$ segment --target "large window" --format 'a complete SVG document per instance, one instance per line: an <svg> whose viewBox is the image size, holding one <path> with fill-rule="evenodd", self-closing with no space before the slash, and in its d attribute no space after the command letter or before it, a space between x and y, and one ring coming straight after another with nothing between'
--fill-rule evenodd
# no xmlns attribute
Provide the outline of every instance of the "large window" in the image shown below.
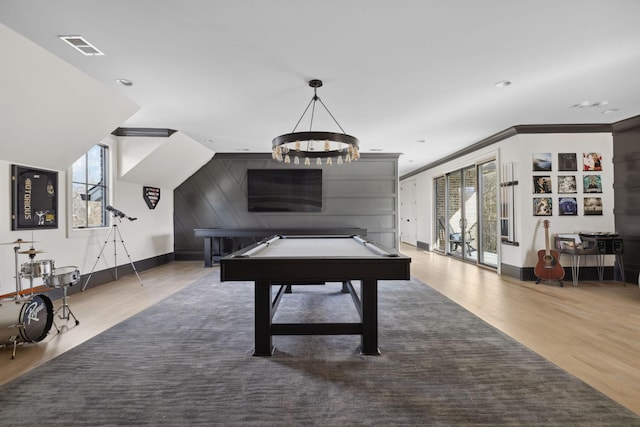
<svg viewBox="0 0 640 427"><path fill-rule="evenodd" d="M101 227L107 226L106 206L108 205L107 170L108 147L101 145L95 145L84 155L73 164L72 169L72 220L74 229L84 228Z"/></svg>

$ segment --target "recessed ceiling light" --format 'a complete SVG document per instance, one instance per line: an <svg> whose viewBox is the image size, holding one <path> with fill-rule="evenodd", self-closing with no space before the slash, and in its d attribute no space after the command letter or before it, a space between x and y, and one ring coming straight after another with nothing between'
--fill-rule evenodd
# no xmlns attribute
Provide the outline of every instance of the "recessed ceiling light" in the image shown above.
<svg viewBox="0 0 640 427"><path fill-rule="evenodd" d="M214 143L214 140L212 139L205 139L204 142L207 143Z"/></svg>
<svg viewBox="0 0 640 427"><path fill-rule="evenodd" d="M133 86L133 82L131 80L125 79L116 79L115 81L120 84L124 86L129 87Z"/></svg>
<svg viewBox="0 0 640 427"><path fill-rule="evenodd" d="M494 83L494 87L500 88L509 86L513 83L512 82L507 80L504 80Z"/></svg>
<svg viewBox="0 0 640 427"><path fill-rule="evenodd" d="M421 143L426 143L426 140L424 139L419 139L417 140L416 141L416 142Z"/></svg>
<svg viewBox="0 0 640 427"><path fill-rule="evenodd" d="M369 151L374 152L379 152L384 150L381 148L370 148Z"/></svg>
<svg viewBox="0 0 640 427"><path fill-rule="evenodd" d="M576 104L572 105L572 108L587 108L600 107L605 106L609 104L609 102L605 100L596 102L592 102L587 100Z"/></svg>
<svg viewBox="0 0 640 427"><path fill-rule="evenodd" d="M614 113L618 111L618 109L608 109L603 111L602 110L602 114L609 114Z"/></svg>
<svg viewBox="0 0 640 427"><path fill-rule="evenodd" d="M86 56L101 56L106 55L92 44L85 39L84 37L76 35L73 36L69 35L58 36L58 38L62 40L81 53Z"/></svg>
<svg viewBox="0 0 640 427"><path fill-rule="evenodd" d="M244 152L252 151L248 148L238 148L240 149L236 149L236 151L246 151Z"/></svg>

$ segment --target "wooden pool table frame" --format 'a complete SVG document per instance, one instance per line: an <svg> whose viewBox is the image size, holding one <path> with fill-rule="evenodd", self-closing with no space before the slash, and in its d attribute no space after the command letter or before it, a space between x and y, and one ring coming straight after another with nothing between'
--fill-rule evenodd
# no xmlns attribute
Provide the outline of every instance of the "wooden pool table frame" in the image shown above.
<svg viewBox="0 0 640 427"><path fill-rule="evenodd" d="M372 242L366 242L372 249L370 257L335 257L330 255L317 257L294 256L282 257L253 257L247 254L258 249L265 242L260 242L219 260L221 281L254 281L255 315L255 356L269 356L273 354L272 335L341 335L350 334L361 335L361 353L367 355L380 355L378 347L378 280L410 280L410 258L381 247ZM273 318L283 295L294 285L327 282L342 282L342 292L351 294L361 321L353 323L274 323ZM360 296L352 284L351 280L360 280ZM359 238L359 236L322 236L324 238ZM272 298L272 286L280 286L276 294ZM303 236L278 236L282 238L306 238ZM320 236L306 236L315 238Z"/></svg>

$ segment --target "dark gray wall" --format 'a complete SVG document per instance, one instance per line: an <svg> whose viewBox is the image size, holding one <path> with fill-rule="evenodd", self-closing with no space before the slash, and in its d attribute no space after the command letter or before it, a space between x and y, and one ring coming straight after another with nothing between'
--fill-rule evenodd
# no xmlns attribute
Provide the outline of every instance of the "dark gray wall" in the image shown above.
<svg viewBox="0 0 640 427"><path fill-rule="evenodd" d="M616 123L613 128L614 180L615 203L614 211L616 230L623 238L624 248L623 258L625 270L625 278L627 282L637 283L640 266L640 115L631 119Z"/></svg>
<svg viewBox="0 0 640 427"><path fill-rule="evenodd" d="M306 166L290 166L272 160L270 154L239 154L216 154L212 160L195 173L174 191L174 227L176 256L202 253L202 238L195 238L192 231L196 228L293 228L346 227L367 229L367 234L370 239L390 248L398 249L398 154L363 154L358 161L350 164L327 166L323 165L323 210L318 213L253 213L247 211L246 169L289 168L302 168Z"/></svg>

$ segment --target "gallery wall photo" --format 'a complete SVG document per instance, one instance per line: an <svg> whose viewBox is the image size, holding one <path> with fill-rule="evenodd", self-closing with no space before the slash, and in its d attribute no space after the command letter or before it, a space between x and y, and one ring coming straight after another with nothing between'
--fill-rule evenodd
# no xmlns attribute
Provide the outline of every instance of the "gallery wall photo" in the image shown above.
<svg viewBox="0 0 640 427"><path fill-rule="evenodd" d="M11 165L12 197L12 230L33 229L47 229L58 228L58 172L16 165Z"/></svg>

